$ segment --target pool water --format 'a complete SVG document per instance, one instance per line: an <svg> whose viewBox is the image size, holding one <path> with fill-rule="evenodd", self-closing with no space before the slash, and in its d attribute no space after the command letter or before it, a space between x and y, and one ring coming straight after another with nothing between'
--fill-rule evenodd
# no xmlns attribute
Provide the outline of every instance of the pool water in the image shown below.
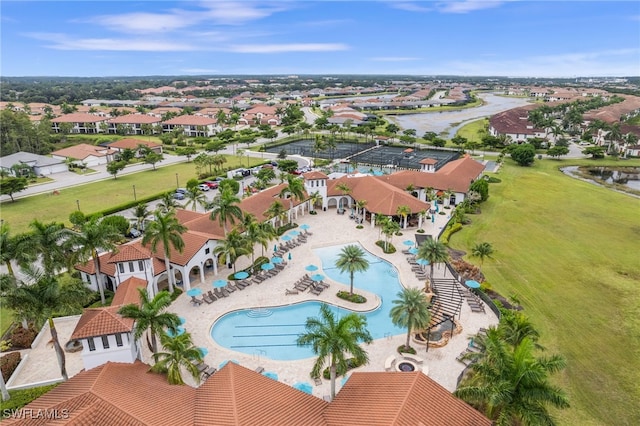
<svg viewBox="0 0 640 426"><path fill-rule="evenodd" d="M280 307L265 307L235 311L222 316L211 328L211 337L222 346L243 353L278 360L294 360L307 358L315 356L310 347L300 347L296 345L296 338L305 331L305 322L308 317L318 316L321 303L316 301L309 301ZM370 265L366 272L354 274L354 293L361 289L377 294L381 300L381 305L374 310L363 314L367 319L367 328L374 339L406 333L406 329L397 327L392 324L389 313L393 305L391 301L397 298L397 293L402 289L396 268L388 262L364 250ZM349 285L349 274L340 272L334 265L342 247L349 244L314 249L321 260L324 274L335 281ZM332 311L338 316L352 312L332 305Z"/></svg>

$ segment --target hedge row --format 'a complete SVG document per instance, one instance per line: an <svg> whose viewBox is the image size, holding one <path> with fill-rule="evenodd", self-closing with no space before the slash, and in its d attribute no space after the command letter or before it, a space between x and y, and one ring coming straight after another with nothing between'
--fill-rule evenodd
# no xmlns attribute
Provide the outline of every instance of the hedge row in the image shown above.
<svg viewBox="0 0 640 426"><path fill-rule="evenodd" d="M457 232L462 229L462 224L458 222L455 223L451 224L450 224L446 227L440 238L440 241L445 245L449 243L450 236L456 232Z"/></svg>

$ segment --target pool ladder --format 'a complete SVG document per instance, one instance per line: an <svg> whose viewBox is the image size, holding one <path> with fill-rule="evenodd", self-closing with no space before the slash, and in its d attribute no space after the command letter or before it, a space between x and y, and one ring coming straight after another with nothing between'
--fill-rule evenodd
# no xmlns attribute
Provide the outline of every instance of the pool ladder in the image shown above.
<svg viewBox="0 0 640 426"><path fill-rule="evenodd" d="M273 313L274 312L268 309L258 308L257 309L253 309L251 310L246 314L248 317L255 318L270 317Z"/></svg>

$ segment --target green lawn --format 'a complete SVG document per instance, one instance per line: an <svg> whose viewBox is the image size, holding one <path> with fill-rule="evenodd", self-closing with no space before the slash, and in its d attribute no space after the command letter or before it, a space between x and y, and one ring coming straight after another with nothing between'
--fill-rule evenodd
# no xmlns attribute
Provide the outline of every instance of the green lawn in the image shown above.
<svg viewBox="0 0 640 426"><path fill-rule="evenodd" d="M593 160L536 161L531 168L517 167L509 160L499 175L503 183L490 184L490 198L482 207L482 214L470 216L472 224L453 236L451 246L468 252L475 243L489 241L496 251L493 259L484 262L484 273L494 289L506 296L516 294L522 302L526 312L542 333L542 343L550 353L561 353L568 361L568 368L556 376L558 384L569 391L572 408L554 413L562 425L640 425L640 263L638 257L640 234L640 199L568 177L557 170L560 165L579 164L593 164ZM640 166L640 160L623 162L595 162L601 165Z"/></svg>
<svg viewBox="0 0 640 426"><path fill-rule="evenodd" d="M456 135L464 137L469 141L475 141L480 143L481 139L478 133L479 130L484 129L487 119L479 119L474 121L473 121L466 124L457 131Z"/></svg>
<svg viewBox="0 0 640 426"><path fill-rule="evenodd" d="M1 206L1 218L9 224L13 235L28 230L28 225L34 218L46 222L55 221L69 224L68 219L69 214L77 209L78 203L82 212L89 214L99 211L111 206L128 202L134 200L133 186L135 185L137 199L176 189L176 174L179 186L184 187L188 180L196 177L196 169L194 164L192 162L178 164L128 175L121 175L115 179L111 178L101 181L74 187L60 189L60 195L46 194L18 199L14 202L3 202ZM243 157L241 165L239 157L227 156L226 167L234 168L251 166L265 162L261 158Z"/></svg>

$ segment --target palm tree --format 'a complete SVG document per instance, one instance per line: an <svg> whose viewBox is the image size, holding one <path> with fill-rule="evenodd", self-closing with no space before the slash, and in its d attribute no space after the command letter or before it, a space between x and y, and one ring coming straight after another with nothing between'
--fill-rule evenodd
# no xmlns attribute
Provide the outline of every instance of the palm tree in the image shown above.
<svg viewBox="0 0 640 426"><path fill-rule="evenodd" d="M36 219L29 224L30 229L29 236L24 242L22 248L28 254L41 259L45 273L53 275L65 264L65 257L63 248L63 244L69 234L69 230L65 229L64 224L52 222L45 224Z"/></svg>
<svg viewBox="0 0 640 426"><path fill-rule="evenodd" d="M162 211L160 212L166 213L170 211L174 211L176 208L180 206L176 199L173 196L173 192L167 192L163 193L158 204L157 203L156 209Z"/></svg>
<svg viewBox="0 0 640 426"><path fill-rule="evenodd" d="M29 238L28 234L20 234L13 236L10 235L10 228L8 222L2 222L0 225L0 262L5 265L9 274L10 275L15 278L15 273L13 268L12 261L16 261L20 265L26 265L34 260L33 256L31 256L24 250L22 248L25 242Z"/></svg>
<svg viewBox="0 0 640 426"><path fill-rule="evenodd" d="M230 262L233 266L234 274L236 271L236 261L239 257L250 253L247 239L235 228L227 234L225 239L221 241L213 250L214 254L225 256L228 262Z"/></svg>
<svg viewBox="0 0 640 426"><path fill-rule="evenodd" d="M430 283L434 282L433 281L434 265L436 263L446 262L449 258L446 246L442 243L434 239L429 239L419 246L417 256L418 259L423 259L428 261L430 266Z"/></svg>
<svg viewBox="0 0 640 426"><path fill-rule="evenodd" d="M306 194L304 188L303 180L293 175L287 175L287 186L281 190L279 196L282 198L289 198L290 205L289 212L289 223L292 223L293 219L293 202L294 198L299 202L303 201Z"/></svg>
<svg viewBox="0 0 640 426"><path fill-rule="evenodd" d="M154 359L155 363L151 371L157 373L167 374L168 383L174 385L184 385L181 369L185 368L198 384L200 381L200 373L195 364L202 361L202 352L193 344L190 333L185 333L172 337L165 333L160 334L161 344L166 351L154 353Z"/></svg>
<svg viewBox="0 0 640 426"><path fill-rule="evenodd" d="M397 209L396 214L397 214L403 218L404 224L403 229L406 229L407 225L407 221L408 217L412 212L409 206L404 205L400 205Z"/></svg>
<svg viewBox="0 0 640 426"><path fill-rule="evenodd" d="M76 255L81 263L85 263L89 259L93 260L95 269L97 286L100 294L102 306L106 303L103 278L101 272L101 265L98 251L111 251L115 249L115 244L120 238L120 234L117 229L105 222L100 217L93 217L89 220L81 225L79 232L73 234L70 239L70 242L73 247L77 248Z"/></svg>
<svg viewBox="0 0 640 426"><path fill-rule="evenodd" d="M235 219L242 220L242 211L237 204L241 201L233 192L230 188L226 187L222 191L222 193L215 197L212 203L212 210L210 216L210 220L218 220L220 225L223 227L225 238L227 234L227 222L235 223Z"/></svg>
<svg viewBox="0 0 640 426"><path fill-rule="evenodd" d="M207 204L207 199L203 192L199 188L195 187L187 191L185 195L187 200L185 207L192 206L192 210L196 212L197 205L203 205Z"/></svg>
<svg viewBox="0 0 640 426"><path fill-rule="evenodd" d="M163 213L157 210L154 214L154 220L150 222L142 241L143 246L150 244L151 251L155 253L160 243L164 250L164 259L165 267L168 277L169 291L173 292L174 277L170 268L170 246L181 253L184 247L184 242L181 235L188 229L185 226L179 223L173 211Z"/></svg>
<svg viewBox="0 0 640 426"><path fill-rule="evenodd" d="M50 329L53 344L63 380L68 380L65 353L60 344L57 331L53 320L54 316L77 314L81 312L83 306L89 298L89 293L85 285L79 280L72 280L69 284L62 285L58 282L57 277L41 270L27 267L24 271L29 279L29 283L25 282L18 283L14 280L10 280L8 288L4 289L4 302L7 308L12 309L17 317L28 323L32 321L35 329L40 329L46 320Z"/></svg>
<svg viewBox="0 0 640 426"><path fill-rule="evenodd" d="M364 209L368 202L367 200L358 200L356 203L356 216L360 210L362 213L363 218L364 216Z"/></svg>
<svg viewBox="0 0 640 426"><path fill-rule="evenodd" d="M396 222L391 218L387 218L387 220L383 223L382 228L382 232L385 236L385 250L388 250L388 245L392 238L394 234L398 233L400 230L400 224Z"/></svg>
<svg viewBox="0 0 640 426"><path fill-rule="evenodd" d="M339 254L335 264L341 272L348 272L350 276L350 294L353 294L353 290L354 272L365 272L369 267L369 261L365 258L365 253L361 248L356 245L349 245L342 248Z"/></svg>
<svg viewBox="0 0 640 426"><path fill-rule="evenodd" d="M275 200L264 213L267 217L271 219L276 218L276 224L281 225L283 220L286 215L286 211L284 207L280 201Z"/></svg>
<svg viewBox="0 0 640 426"><path fill-rule="evenodd" d="M429 304L427 300L426 295L421 289L415 288L406 288L397 293L398 299L391 301L394 305L390 312L390 314L393 324L400 327L407 327L407 336L405 346L406 350L410 349L410 338L412 330L418 330L426 328L429 324L430 319Z"/></svg>
<svg viewBox="0 0 640 426"><path fill-rule="evenodd" d="M314 191L310 196L311 210L313 211L316 206L321 203L323 199L322 196L319 191Z"/></svg>
<svg viewBox="0 0 640 426"><path fill-rule="evenodd" d="M521 312L515 311L504 311L501 319L498 328L502 335L502 337L505 341L513 346L516 346L521 343L524 338L528 338L535 344L538 349L544 349L537 342L540 336L539 332L534 327L528 317Z"/></svg>
<svg viewBox="0 0 640 426"><path fill-rule="evenodd" d="M148 329L151 341L150 346L154 355L158 350L156 336L161 336L164 332L164 328L175 330L181 322L175 313L164 312L170 305L172 301L171 296L167 291L160 291L151 299L145 288L138 288L140 299L140 304L131 304L123 306L119 309L118 313L124 317L135 320L133 333L136 340L140 339Z"/></svg>
<svg viewBox="0 0 640 426"><path fill-rule="evenodd" d="M367 322L365 316L354 313L346 314L337 320L334 314L326 304L322 304L320 308L320 318L313 317L307 318L305 327L306 331L298 337L297 344L301 346L311 345L313 351L318 357L311 372L313 378L319 378L328 361L329 366L331 386L331 399L335 398L335 383L336 375L347 373L347 362L346 353L354 357L357 366L368 362L368 356L365 350L360 346L358 342L370 343L373 339L366 328Z"/></svg>
<svg viewBox="0 0 640 426"><path fill-rule="evenodd" d="M253 264L255 260L254 257L254 248L255 244L259 242L260 232L260 228L259 223L254 215L250 213L246 213L243 218L243 224L244 234L247 241L247 246L250 252L251 256L251 263Z"/></svg>
<svg viewBox="0 0 640 426"><path fill-rule="evenodd" d="M143 231L145 223L146 218L150 215L150 211L148 209L146 204L140 203L133 209L133 214L136 219L136 226L138 230Z"/></svg>
<svg viewBox="0 0 640 426"><path fill-rule="evenodd" d="M483 264L484 259L487 258L491 259L494 252L491 244L487 242L483 242L475 245L472 250L472 256L479 258L481 263L481 269Z"/></svg>
<svg viewBox="0 0 640 426"><path fill-rule="evenodd" d="M565 408L569 407L569 400L563 390L549 383L549 375L562 370L567 364L559 354L550 357L538 358L534 355L535 345L529 338L525 338L517 345L513 347L498 337L489 339L484 358L470 365L473 375L455 391L455 395L481 410L497 425L507 425L520 424L524 425L555 424L546 407Z"/></svg>
<svg viewBox="0 0 640 426"><path fill-rule="evenodd" d="M344 183L340 183L336 185L336 189L340 190L344 196L351 193L351 188ZM341 203L338 207L341 209L343 209L343 207Z"/></svg>
<svg viewBox="0 0 640 426"><path fill-rule="evenodd" d="M256 240L262 247L262 256L264 256L264 253L268 246L271 241L277 238L277 234L275 229L269 221L263 222L258 222L258 226Z"/></svg>

